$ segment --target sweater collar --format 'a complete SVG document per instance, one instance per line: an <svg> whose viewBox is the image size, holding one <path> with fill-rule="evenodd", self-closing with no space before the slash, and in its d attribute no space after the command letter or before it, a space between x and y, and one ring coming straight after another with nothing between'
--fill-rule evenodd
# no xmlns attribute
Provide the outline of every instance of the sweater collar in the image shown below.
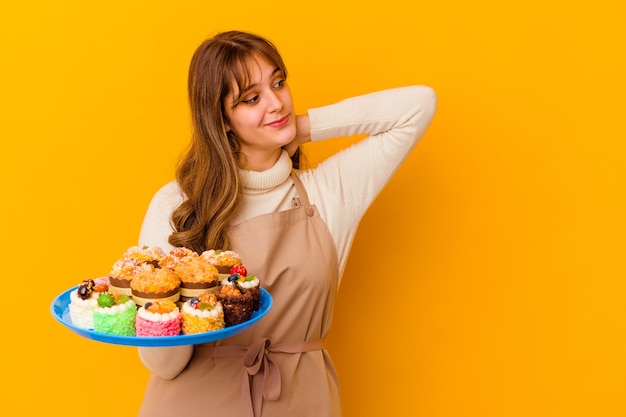
<svg viewBox="0 0 626 417"><path fill-rule="evenodd" d="M240 174L244 187L245 194L262 194L270 191L282 184L289 178L292 168L292 162L288 154L285 150L282 150L281 154L274 166L264 171L258 171L240 170Z"/></svg>

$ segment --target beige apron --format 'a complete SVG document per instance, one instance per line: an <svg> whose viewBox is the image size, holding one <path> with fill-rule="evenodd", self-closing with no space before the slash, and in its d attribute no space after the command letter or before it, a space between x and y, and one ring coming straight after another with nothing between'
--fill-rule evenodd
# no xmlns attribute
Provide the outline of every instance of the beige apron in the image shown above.
<svg viewBox="0 0 626 417"><path fill-rule="evenodd" d="M139 415L147 417L203 416L216 417L282 417L293 416L330 417L341 416L338 384L334 367L322 343L330 327L338 280L338 265L335 246L327 227L315 207L309 203L307 194L296 174L291 172L299 198L295 200L295 209L266 214L248 220L229 229L228 233L232 249L241 254L249 272L259 277L261 284L273 297L273 306L270 312L248 331L230 338L196 347L190 363L180 375L170 381L151 374Z"/></svg>

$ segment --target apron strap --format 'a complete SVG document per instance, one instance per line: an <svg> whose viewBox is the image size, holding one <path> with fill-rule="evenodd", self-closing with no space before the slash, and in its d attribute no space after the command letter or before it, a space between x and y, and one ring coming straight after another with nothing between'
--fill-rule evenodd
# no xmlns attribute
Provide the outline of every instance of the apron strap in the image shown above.
<svg viewBox="0 0 626 417"><path fill-rule="evenodd" d="M303 207L305 207L306 213L309 217L313 216L315 212L309 201L307 192L297 174L293 169L291 174L296 190L299 199Z"/></svg>
<svg viewBox="0 0 626 417"><path fill-rule="evenodd" d="M272 353L301 353L323 349L323 341L318 339L272 345L270 338L261 338L254 341L248 348L239 346L211 346L201 345L196 347L204 350L208 357L242 357L244 369L242 389L242 402L244 417L260 417L261 407L263 399L271 401L279 399L281 390L281 378L278 366L272 357Z"/></svg>

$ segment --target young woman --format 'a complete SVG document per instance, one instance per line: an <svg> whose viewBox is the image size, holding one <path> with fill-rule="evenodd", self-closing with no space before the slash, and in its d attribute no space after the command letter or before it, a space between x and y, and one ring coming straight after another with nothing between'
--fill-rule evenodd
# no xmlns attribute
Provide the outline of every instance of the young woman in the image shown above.
<svg viewBox="0 0 626 417"><path fill-rule="evenodd" d="M139 348L140 359L151 372L140 416L276 416L341 416L338 380L330 357L323 344L330 327L336 294L356 230L362 216L427 129L437 104L434 92L426 86L412 86L371 93L296 115L282 58L269 41L249 33L224 32L204 42L193 56L189 76L189 94L194 132L191 145L177 171L176 179L157 192L150 205L140 235L140 244L168 248L181 245L201 252L210 249L236 250L275 300L271 311L250 330L217 343L167 348ZM366 138L320 163L315 169L300 169L300 144L356 134L367 134Z"/></svg>

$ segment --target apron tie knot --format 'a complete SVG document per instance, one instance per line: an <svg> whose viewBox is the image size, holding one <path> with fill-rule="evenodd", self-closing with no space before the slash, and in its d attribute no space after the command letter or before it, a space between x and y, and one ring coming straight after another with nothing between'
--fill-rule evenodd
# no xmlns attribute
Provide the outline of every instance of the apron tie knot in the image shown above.
<svg viewBox="0 0 626 417"><path fill-rule="evenodd" d="M251 397L249 401L244 401L243 404L246 409L244 415L251 416L257 415L252 410L260 411L260 407L263 399L268 400L278 400L280 396L281 386L281 379L278 366L272 358L270 354L271 340L268 338L261 338L252 343L244 355L243 360L243 364L246 370L242 388L244 397ZM249 384L252 379L252 385Z"/></svg>
<svg viewBox="0 0 626 417"><path fill-rule="evenodd" d="M299 354L324 349L323 341L319 339L282 343L274 346L269 338L260 338L255 340L248 347L227 345L219 346L197 345L196 349L209 357L222 358L243 357L244 373L243 371L242 404L244 417L260 417L261 409L263 400L279 400L281 391L281 378L278 364L272 359L272 354Z"/></svg>
<svg viewBox="0 0 626 417"><path fill-rule="evenodd" d="M281 391L281 379L279 367L272 357L272 353L301 353L323 349L322 340L311 340L273 345L269 338L261 338L254 341L247 349L243 355L243 365L245 369L242 389L244 417L259 417L263 400L279 400Z"/></svg>

